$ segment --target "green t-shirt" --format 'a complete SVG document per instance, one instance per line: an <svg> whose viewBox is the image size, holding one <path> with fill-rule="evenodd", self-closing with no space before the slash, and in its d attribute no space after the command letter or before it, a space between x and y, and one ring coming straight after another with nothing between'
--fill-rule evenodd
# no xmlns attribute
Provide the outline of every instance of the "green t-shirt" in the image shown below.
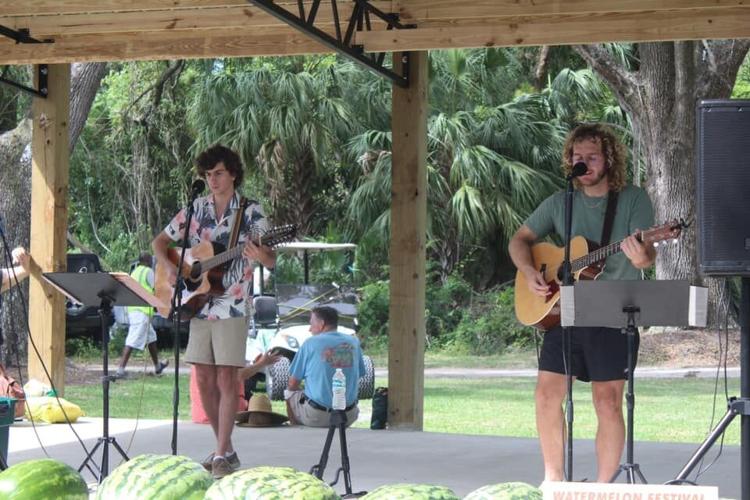
<svg viewBox="0 0 750 500"><path fill-rule="evenodd" d="M650 228L654 223L653 205L644 189L629 184L619 193L616 211L609 243L614 243L637 231ZM602 232L608 197L588 197L582 191L576 190L573 197L573 217L571 231L572 238L579 235L593 242L599 243ZM540 240L555 233L562 241L564 237L565 223L565 192L561 191L552 195L542 202L524 223ZM621 251L607 258L604 270L598 279L641 279L641 272L632 266L629 260Z"/></svg>

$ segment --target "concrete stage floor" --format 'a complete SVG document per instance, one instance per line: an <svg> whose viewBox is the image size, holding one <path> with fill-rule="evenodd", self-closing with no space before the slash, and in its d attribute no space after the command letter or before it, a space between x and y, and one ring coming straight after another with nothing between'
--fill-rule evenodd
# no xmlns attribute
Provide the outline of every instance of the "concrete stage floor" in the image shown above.
<svg viewBox="0 0 750 500"><path fill-rule="evenodd" d="M380 485L407 482L440 484L451 488L460 496L484 485L509 481L524 481L537 486L543 479L541 457L536 439L495 437L386 430L349 429L347 433L353 491L372 490ZM233 438L244 468L262 465L291 466L307 472L319 460L327 430L297 427L259 428L236 427ZM67 463L77 469L87 456L68 425L36 425L36 433L29 422L17 422L9 428L9 464L46 456L40 443L51 457ZM130 456L146 453L171 454L172 420L141 420L137 423L131 419L110 419L110 434ZM649 483L662 483L672 479L680 471L697 447L693 444L636 442L635 459ZM740 498L740 446L725 446L718 460L697 482L702 485L719 486L719 497ZM178 453L200 461L212 451L213 437L209 426L180 421L178 428ZM574 442L574 475L575 479L595 478L594 441L579 439ZM102 419L83 417L73 427L88 448L92 448L102 433ZM341 463L337 433L324 478L330 482ZM120 454L110 445L109 450L111 469L121 462ZM719 448L717 443L709 453L706 465L715 457ZM340 494L344 491L343 478L335 488ZM101 447L95 454L96 464L101 463ZM92 475L84 470L86 480L93 481Z"/></svg>

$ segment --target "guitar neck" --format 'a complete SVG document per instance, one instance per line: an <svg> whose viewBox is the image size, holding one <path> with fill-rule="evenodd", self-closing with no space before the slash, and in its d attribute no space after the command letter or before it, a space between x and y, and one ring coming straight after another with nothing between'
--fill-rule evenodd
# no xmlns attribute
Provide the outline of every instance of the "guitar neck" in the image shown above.
<svg viewBox="0 0 750 500"><path fill-rule="evenodd" d="M242 254L243 246L242 244L238 244L233 248L208 259L201 261L201 271L206 272L215 267L219 266L236 258Z"/></svg>
<svg viewBox="0 0 750 500"><path fill-rule="evenodd" d="M219 266L236 258L241 255L244 247L244 243L238 243L235 247L210 258L201 261L201 271L206 272L215 267ZM265 235L256 241L256 245L268 245L273 243L272 235Z"/></svg>
<svg viewBox="0 0 750 500"><path fill-rule="evenodd" d="M603 260L612 255L618 254L621 250L620 245L623 240L618 241L596 249L586 255L572 261L571 266L573 273ZM640 233L637 236L640 241Z"/></svg>

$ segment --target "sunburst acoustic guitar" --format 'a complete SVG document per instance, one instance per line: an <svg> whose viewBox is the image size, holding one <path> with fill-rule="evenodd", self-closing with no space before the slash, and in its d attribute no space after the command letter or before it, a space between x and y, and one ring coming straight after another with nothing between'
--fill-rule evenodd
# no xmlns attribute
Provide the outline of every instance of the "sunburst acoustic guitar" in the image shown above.
<svg viewBox="0 0 750 500"><path fill-rule="evenodd" d="M531 249L534 265L543 274L545 282L550 285L550 291L546 297L534 294L528 287L525 275L518 270L515 279L515 309L517 318L521 324L547 330L560 323L559 299L560 293L559 286L562 280L562 263L564 259L564 247L558 247L550 243L543 242L533 245ZM599 248L580 235L571 239L570 255L572 272L575 280L584 279L596 279L604 269L604 259L621 251L620 246L621 240ZM669 223L636 233L637 239L643 243L649 245L678 237L685 226L684 222L675 220Z"/></svg>
<svg viewBox="0 0 750 500"><path fill-rule="evenodd" d="M182 305L180 315L181 319L188 319L195 315L212 296L221 296L226 292L222 282L229 263L234 259L241 256L244 243L240 243L227 251L222 244L203 240L199 244L187 249L181 272L185 285L181 291ZM168 306L156 310L165 317L169 317L171 310L171 302L175 287L170 282L166 267L157 263L155 271L155 279L154 294ZM257 244L273 248L282 243L292 240L296 234L296 225L274 226L257 239ZM178 249L170 248L167 253L170 261L174 266L178 265L180 255Z"/></svg>

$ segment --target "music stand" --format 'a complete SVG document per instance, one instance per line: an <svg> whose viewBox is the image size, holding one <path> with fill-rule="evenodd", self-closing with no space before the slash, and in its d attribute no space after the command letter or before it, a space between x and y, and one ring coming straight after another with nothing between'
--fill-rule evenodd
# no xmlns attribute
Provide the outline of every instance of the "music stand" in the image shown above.
<svg viewBox="0 0 750 500"><path fill-rule="evenodd" d="M89 465L97 449L102 445L102 459L97 480L100 484L109 473L109 461L108 446L112 444L125 460L129 459L114 437L109 437L109 385L113 378L109 376L108 365L108 348L109 338L107 320L115 303L122 306L142 306L163 307L162 302L144 289L141 285L126 273L73 273L51 272L42 274L44 279L62 293L75 302L87 306L98 306L101 326L103 373L102 379L103 401L103 410L102 435L78 469L79 473L85 466L96 476Z"/></svg>
<svg viewBox="0 0 750 500"><path fill-rule="evenodd" d="M689 282L681 280L660 280L654 281L632 280L615 280L611 281L580 281L572 286L561 287L561 322L562 326L608 327L622 328L623 333L627 335L627 392L626 396L627 410L626 461L620 466L609 482L615 482L622 471L626 474L628 483L636 483L636 475L643 483L647 482L634 458L634 350L637 326L705 326L707 317L707 301L708 293L706 288L690 286Z"/></svg>

